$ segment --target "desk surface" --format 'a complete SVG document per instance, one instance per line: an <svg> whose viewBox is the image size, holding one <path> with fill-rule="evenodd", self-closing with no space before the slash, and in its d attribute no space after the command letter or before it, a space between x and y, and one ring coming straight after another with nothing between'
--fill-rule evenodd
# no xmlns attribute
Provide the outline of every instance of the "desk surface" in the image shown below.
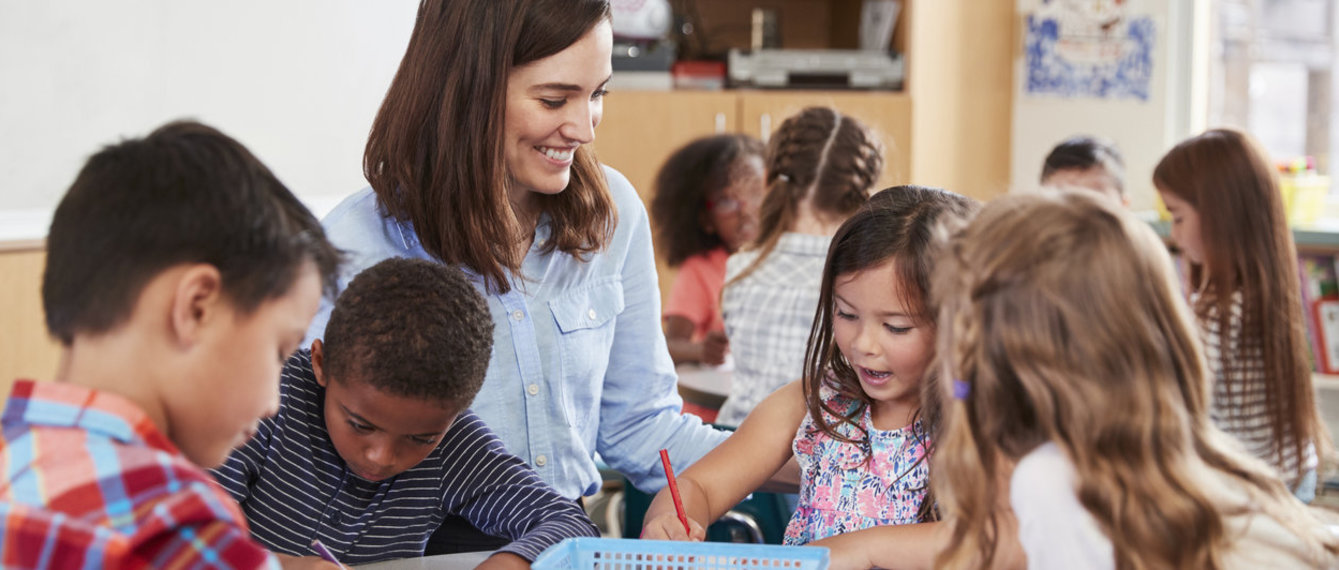
<svg viewBox="0 0 1339 570"><path fill-rule="evenodd" d="M731 379L732 373L728 370L686 364L677 367L679 393L687 401L712 409L719 409L730 392Z"/></svg>
<svg viewBox="0 0 1339 570"><path fill-rule="evenodd" d="M360 570L421 570L434 569L457 570L471 570L480 564L494 552L491 551L467 553L450 554L386 561L355 567Z"/></svg>

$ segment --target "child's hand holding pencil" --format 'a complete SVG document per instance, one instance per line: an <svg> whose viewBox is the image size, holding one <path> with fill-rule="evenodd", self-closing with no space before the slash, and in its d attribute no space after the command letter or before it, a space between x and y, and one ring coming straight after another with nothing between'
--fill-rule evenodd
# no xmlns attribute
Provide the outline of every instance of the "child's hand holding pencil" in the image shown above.
<svg viewBox="0 0 1339 570"><path fill-rule="evenodd" d="M641 537L645 539L692 541L701 541L705 539L705 529L696 521L688 517L684 509L674 473L670 464L667 450L660 450L661 458L668 482L667 488L659 493L648 509ZM669 511L666 504L666 494L673 505L673 511Z"/></svg>

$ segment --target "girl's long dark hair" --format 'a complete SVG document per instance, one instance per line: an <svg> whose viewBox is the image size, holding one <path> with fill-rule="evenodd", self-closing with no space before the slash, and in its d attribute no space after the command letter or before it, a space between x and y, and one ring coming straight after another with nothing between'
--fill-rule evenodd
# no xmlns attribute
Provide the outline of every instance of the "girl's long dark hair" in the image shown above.
<svg viewBox="0 0 1339 570"><path fill-rule="evenodd" d="M939 189L908 185L888 188L874 195L838 229L830 245L823 271L819 302L806 351L802 383L809 415L819 429L834 439L862 446L869 456L868 432L861 426L861 418L872 402L862 389L857 374L841 354L833 338L835 304L834 285L837 278L877 267L889 261L896 263L904 305L917 311L913 317L919 326L935 326L935 312L930 305L929 282L931 277L935 230L940 222L950 218L966 218L976 209L973 199ZM934 367L927 370L922 386L921 408L916 412L924 432L914 434L931 448L940 417ZM819 391L825 384L844 398L860 402L853 410L836 410L823 400ZM923 501L919 519L934 520L933 499ZM864 434L858 440L844 435L838 430L843 423Z"/></svg>

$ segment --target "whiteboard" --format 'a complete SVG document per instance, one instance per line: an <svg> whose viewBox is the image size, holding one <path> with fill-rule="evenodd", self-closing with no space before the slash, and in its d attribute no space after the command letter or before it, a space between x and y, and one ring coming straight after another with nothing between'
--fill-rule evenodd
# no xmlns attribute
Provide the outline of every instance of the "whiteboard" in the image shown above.
<svg viewBox="0 0 1339 570"><path fill-rule="evenodd" d="M139 136L172 119L191 118L213 125L247 146L307 203L327 205L366 185L360 169L366 135L411 34L418 4L416 0L75 0L0 0L0 223L47 217L88 156L104 145L128 136Z"/></svg>

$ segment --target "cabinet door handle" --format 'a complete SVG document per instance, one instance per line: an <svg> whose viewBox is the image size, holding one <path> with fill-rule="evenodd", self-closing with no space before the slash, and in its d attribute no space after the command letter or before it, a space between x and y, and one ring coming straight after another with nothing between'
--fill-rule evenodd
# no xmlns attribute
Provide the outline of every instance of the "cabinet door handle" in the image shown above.
<svg viewBox="0 0 1339 570"><path fill-rule="evenodd" d="M722 112L716 112L714 119L715 134L722 134L726 132L726 115Z"/></svg>
<svg viewBox="0 0 1339 570"><path fill-rule="evenodd" d="M769 113L761 113L759 121L759 138L764 143L768 142L769 136L772 129L771 126L771 118Z"/></svg>

